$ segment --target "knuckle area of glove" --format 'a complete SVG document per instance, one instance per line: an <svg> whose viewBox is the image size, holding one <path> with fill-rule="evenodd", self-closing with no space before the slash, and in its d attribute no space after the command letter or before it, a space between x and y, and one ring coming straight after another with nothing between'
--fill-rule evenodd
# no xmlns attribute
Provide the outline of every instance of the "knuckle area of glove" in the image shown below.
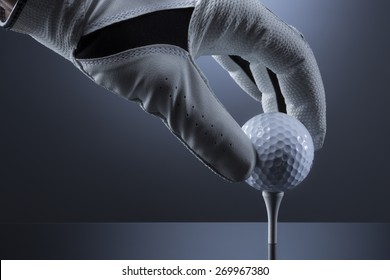
<svg viewBox="0 0 390 280"><path fill-rule="evenodd" d="M197 55L224 53L239 55L249 61L261 63L279 74L287 71L305 59L310 53L310 49L305 41L297 31L281 20L271 12L258 1L254 0L242 1L228 1L218 0L216 1L201 1L196 11L192 25L192 29L196 30L196 35L194 41L201 45Z"/></svg>

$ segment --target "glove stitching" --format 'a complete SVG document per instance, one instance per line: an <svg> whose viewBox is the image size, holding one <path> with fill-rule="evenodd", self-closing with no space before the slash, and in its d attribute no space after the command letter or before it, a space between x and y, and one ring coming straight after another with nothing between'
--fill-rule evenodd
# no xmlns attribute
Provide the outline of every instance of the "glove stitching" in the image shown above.
<svg viewBox="0 0 390 280"><path fill-rule="evenodd" d="M99 28L105 25L127 19L133 17L138 16L142 14L149 13L160 10L167 9L180 8L185 6L194 5L196 1L192 0L190 1L185 1L172 4L160 5L158 6L144 7L121 13L118 14L113 16L107 17L95 22L88 25L87 24L87 29L86 33Z"/></svg>
<svg viewBox="0 0 390 280"><path fill-rule="evenodd" d="M119 62L131 58L148 55L155 54L169 54L182 57L186 59L190 56L186 51L176 47L171 46L167 46L151 47L149 46L141 48L129 50L119 54L114 55L107 57L95 59L82 59L78 61L85 65L102 65Z"/></svg>
<svg viewBox="0 0 390 280"><path fill-rule="evenodd" d="M91 1L84 1L80 9L82 11L81 14L82 16L78 18L78 22L81 26L84 22L85 25L85 22L84 21L87 9L87 2L89 6ZM77 32L75 32L74 37L77 38L73 41L77 41L82 37L83 29L84 28L79 28ZM71 61L77 66L76 60L73 54L70 58ZM72 52L73 53L75 50L72 51Z"/></svg>

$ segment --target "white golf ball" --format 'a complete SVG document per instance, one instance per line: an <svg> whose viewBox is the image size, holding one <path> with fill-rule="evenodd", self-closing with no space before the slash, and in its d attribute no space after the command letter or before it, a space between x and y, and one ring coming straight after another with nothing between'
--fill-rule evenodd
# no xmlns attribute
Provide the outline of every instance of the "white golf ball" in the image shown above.
<svg viewBox="0 0 390 280"><path fill-rule="evenodd" d="M245 133L251 140L257 152L257 163L251 175L245 182L258 190L275 192L280 191L285 191L295 187L304 180L309 173L311 168L314 156L314 145L310 134L303 124L293 117L282 113L265 113L256 116L249 120L242 128Z"/></svg>

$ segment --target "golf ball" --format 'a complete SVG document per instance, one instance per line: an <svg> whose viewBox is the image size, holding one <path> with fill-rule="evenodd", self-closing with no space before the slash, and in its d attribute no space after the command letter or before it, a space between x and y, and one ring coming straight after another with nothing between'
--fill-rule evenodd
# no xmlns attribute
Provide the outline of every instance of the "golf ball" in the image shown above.
<svg viewBox="0 0 390 280"><path fill-rule="evenodd" d="M303 124L293 117L283 113L264 113L254 117L244 124L242 128L245 133L251 140L257 152L257 160L256 165L250 176L245 182L258 190L275 192L284 191L291 189L295 187L304 180L310 171L314 156L314 146L310 134Z"/></svg>

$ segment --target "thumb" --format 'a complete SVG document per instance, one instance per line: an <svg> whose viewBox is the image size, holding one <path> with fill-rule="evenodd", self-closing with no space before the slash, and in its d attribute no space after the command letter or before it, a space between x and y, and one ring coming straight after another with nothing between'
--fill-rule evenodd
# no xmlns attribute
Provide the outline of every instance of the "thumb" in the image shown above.
<svg viewBox="0 0 390 280"><path fill-rule="evenodd" d="M144 110L161 118L174 135L197 157L207 166L221 176L230 181L243 181L249 176L255 164L255 152L250 141L233 118L220 103L212 92L205 78L186 51L178 47L167 45L150 46L134 49L104 58L79 60L82 70L99 84L129 100L138 101Z"/></svg>

